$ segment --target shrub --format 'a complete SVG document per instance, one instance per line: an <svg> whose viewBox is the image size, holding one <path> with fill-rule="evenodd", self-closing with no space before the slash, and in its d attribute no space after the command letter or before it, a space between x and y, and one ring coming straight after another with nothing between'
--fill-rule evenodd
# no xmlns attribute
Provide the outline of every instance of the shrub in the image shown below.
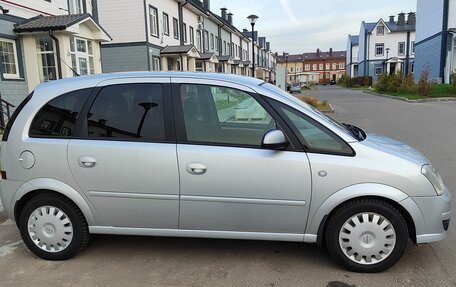
<svg viewBox="0 0 456 287"><path fill-rule="evenodd" d="M398 89L398 92L403 93L416 93L417 90L413 74L411 73L408 74L408 75L404 77L401 84Z"/></svg>
<svg viewBox="0 0 456 287"><path fill-rule="evenodd" d="M314 107L318 107L316 106L323 104L317 98L309 96L298 96L299 99Z"/></svg>
<svg viewBox="0 0 456 287"><path fill-rule="evenodd" d="M371 83L370 77L366 76L363 78L363 86L368 87L372 84Z"/></svg>
<svg viewBox="0 0 456 287"><path fill-rule="evenodd" d="M402 83L403 79L403 75L402 72L400 72L389 76L388 81L387 88L388 92L393 93L397 93L399 88Z"/></svg>
<svg viewBox="0 0 456 287"><path fill-rule="evenodd" d="M456 93L456 69L455 71L451 76L451 81L453 93Z"/></svg>
<svg viewBox="0 0 456 287"><path fill-rule="evenodd" d="M434 84L430 83L429 77L430 71L429 67L427 67L427 68L423 70L420 76L420 78L418 82L417 89L418 94L424 97L428 97L432 93L434 88Z"/></svg>
<svg viewBox="0 0 456 287"><path fill-rule="evenodd" d="M376 85L376 89L381 92L387 92L388 90L389 78L391 77L388 75L384 75L380 76Z"/></svg>

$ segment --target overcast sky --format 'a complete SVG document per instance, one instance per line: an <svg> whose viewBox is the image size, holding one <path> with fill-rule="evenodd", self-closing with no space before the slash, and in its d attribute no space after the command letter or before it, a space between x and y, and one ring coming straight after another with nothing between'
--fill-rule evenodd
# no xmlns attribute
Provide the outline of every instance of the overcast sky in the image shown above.
<svg viewBox="0 0 456 287"><path fill-rule="evenodd" d="M220 8L225 7L234 14L233 18L235 26L240 30L244 28L252 29L246 17L251 14L256 14L259 18L255 26L261 36L266 36L271 43L271 49L279 53L283 52L296 53L311 52L319 48L326 51L331 47L337 50L345 50L348 34L358 34L361 22L376 22L381 18L388 20L390 15L396 15L401 12L416 11L416 0L319 0L315 1L301 0L211 0L211 10L220 15Z"/></svg>

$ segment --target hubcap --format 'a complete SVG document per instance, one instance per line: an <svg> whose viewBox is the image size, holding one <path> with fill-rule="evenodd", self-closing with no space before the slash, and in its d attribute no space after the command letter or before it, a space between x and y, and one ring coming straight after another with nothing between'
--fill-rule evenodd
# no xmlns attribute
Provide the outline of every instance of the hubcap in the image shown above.
<svg viewBox="0 0 456 287"><path fill-rule="evenodd" d="M384 260L390 255L396 244L396 234L393 225L384 217L378 214L370 212L358 214L350 218L343 224L339 234L339 244L344 254L351 260L359 264L369 265L378 263Z"/></svg>
<svg viewBox="0 0 456 287"><path fill-rule="evenodd" d="M28 232L30 237L36 246L45 251L53 253L62 251L68 247L73 238L73 227L71 222L67 215L63 211L56 207L50 206L43 206L38 208L33 212L31 214L28 220Z"/></svg>

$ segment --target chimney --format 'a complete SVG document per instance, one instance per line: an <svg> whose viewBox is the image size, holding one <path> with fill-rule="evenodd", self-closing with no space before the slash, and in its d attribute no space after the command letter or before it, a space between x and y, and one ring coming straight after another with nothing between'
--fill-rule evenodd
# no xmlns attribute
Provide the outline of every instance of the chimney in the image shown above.
<svg viewBox="0 0 456 287"><path fill-rule="evenodd" d="M390 23L394 23L395 21L395 16L393 15L391 16L389 16L389 21Z"/></svg>
<svg viewBox="0 0 456 287"><path fill-rule="evenodd" d="M399 13L398 16L398 23L396 23L400 26L406 25L405 24L405 13Z"/></svg>
<svg viewBox="0 0 456 287"><path fill-rule="evenodd" d="M227 19L229 24L233 24L233 15L231 12L227 14L228 16L228 18Z"/></svg>
<svg viewBox="0 0 456 287"><path fill-rule="evenodd" d="M225 20L227 20L227 11L226 13L227 9L228 8L221 8L221 17Z"/></svg>
<svg viewBox="0 0 456 287"><path fill-rule="evenodd" d="M317 54L316 52L317 56L320 56L320 49L317 49Z"/></svg>
<svg viewBox="0 0 456 287"><path fill-rule="evenodd" d="M330 48L329 53L330 56L334 55L333 54L333 48Z"/></svg>
<svg viewBox="0 0 456 287"><path fill-rule="evenodd" d="M203 7L208 10L210 10L210 0L203 0Z"/></svg>
<svg viewBox="0 0 456 287"><path fill-rule="evenodd" d="M410 25L415 25L416 23L416 14L414 12L410 12L409 14L408 12L408 17L407 24Z"/></svg>
<svg viewBox="0 0 456 287"><path fill-rule="evenodd" d="M245 28L243 28L243 32L247 32L249 31Z"/></svg>
<svg viewBox="0 0 456 287"><path fill-rule="evenodd" d="M266 50L269 51L270 51L270 42L266 42Z"/></svg>

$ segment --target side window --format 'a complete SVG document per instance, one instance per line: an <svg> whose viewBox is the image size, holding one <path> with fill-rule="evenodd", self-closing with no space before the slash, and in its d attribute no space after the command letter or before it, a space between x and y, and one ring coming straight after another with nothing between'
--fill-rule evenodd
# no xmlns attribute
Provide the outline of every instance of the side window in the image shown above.
<svg viewBox="0 0 456 287"><path fill-rule="evenodd" d="M278 107L279 111L292 126L301 142L312 152L329 153L333 153L345 155L352 155L353 153L352 149L342 140L339 137L320 125L318 123L299 112L291 108L280 103L274 102Z"/></svg>
<svg viewBox="0 0 456 287"><path fill-rule="evenodd" d="M163 95L163 89L161 84L126 84L109 86L102 89L95 100L88 114L88 138L105 138L139 140L164 141L165 137Z"/></svg>
<svg viewBox="0 0 456 287"><path fill-rule="evenodd" d="M65 94L54 99L47 103L37 114L34 118L29 131L29 136L34 137L49 137L70 138L73 134L77 119L80 112L92 89L84 89Z"/></svg>
<svg viewBox="0 0 456 287"><path fill-rule="evenodd" d="M188 142L212 143L234 145L260 146L265 133L276 128L276 122L266 110L252 96L245 92L230 88L215 86L186 84L181 86L181 94L187 138Z"/></svg>

